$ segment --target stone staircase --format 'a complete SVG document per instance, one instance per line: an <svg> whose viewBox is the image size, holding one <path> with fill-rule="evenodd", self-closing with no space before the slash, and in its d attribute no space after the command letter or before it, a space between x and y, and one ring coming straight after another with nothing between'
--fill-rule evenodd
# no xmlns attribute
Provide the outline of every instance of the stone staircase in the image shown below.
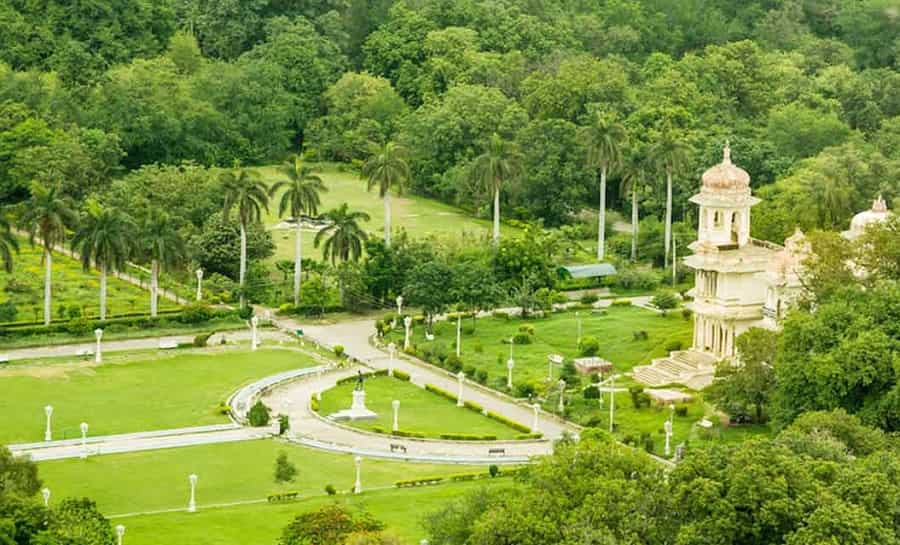
<svg viewBox="0 0 900 545"><path fill-rule="evenodd" d="M672 352L668 357L654 359L650 365L635 367L632 371L632 375L635 380L652 387L657 387L669 384L682 384L693 389L701 389L712 383L716 360L715 356L707 353L693 350Z"/></svg>

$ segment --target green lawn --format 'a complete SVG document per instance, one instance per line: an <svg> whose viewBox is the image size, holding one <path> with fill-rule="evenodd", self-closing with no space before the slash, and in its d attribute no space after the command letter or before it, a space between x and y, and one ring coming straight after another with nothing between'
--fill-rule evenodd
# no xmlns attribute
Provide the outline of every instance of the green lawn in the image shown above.
<svg viewBox="0 0 900 545"><path fill-rule="evenodd" d="M43 293L44 279L43 252L40 246L31 246L26 240L20 239L20 253L15 257L13 274L0 271L0 303L12 299L18 312L16 322L43 321ZM99 274L94 271L84 272L79 261L57 253L53 257L52 287L53 291L52 308L53 319L69 318L60 314L60 307L76 308L84 315L95 317L99 315ZM149 292L114 277L108 277L107 311L110 316L136 312L149 312ZM166 299L159 298L160 310L176 308L177 304Z"/></svg>
<svg viewBox="0 0 900 545"><path fill-rule="evenodd" d="M285 526L298 514L316 509L331 502L338 502L356 508L364 508L387 526L387 531L396 535L407 545L417 545L425 536L420 522L423 516L439 509L449 501L481 486L497 486L512 485L508 478L477 483L455 483L423 488L379 490L353 496L343 495L335 498L315 497L288 504L255 504L203 510L193 513L182 512L114 518L112 523L126 525L125 542L129 545L158 545L162 543L199 545L215 545L245 543L260 544L275 544Z"/></svg>
<svg viewBox="0 0 900 545"><path fill-rule="evenodd" d="M228 422L226 417L216 412L216 406L245 383L286 370L313 365L313 360L301 352L285 349L265 349L255 352L232 349L214 349L201 352L161 352L121 363L107 363L97 366L91 362L74 362L37 365L18 365L0 369L0 415L0 443L42 441L45 422L43 407L48 404L54 407L53 420L54 440L79 436L78 425L83 421L89 423L91 435L132 432Z"/></svg>
<svg viewBox="0 0 900 545"><path fill-rule="evenodd" d="M524 382L542 383L548 379L548 355L557 353L569 358L579 356L576 346L577 324L575 312L553 313L547 317L524 320L492 317L479 319L474 332L462 335L461 358L464 365L486 370L489 376L488 384L494 387L505 388L506 367L510 346L507 341L526 323L535 329L533 344L513 346L514 367L513 372L513 384ZM579 311L583 337L594 336L600 341L599 355L613 363L616 373L626 372L637 365L649 363L652 358L666 355L669 342L680 341L685 347L691 343L692 323L681 316L680 312L671 312L665 317L653 312L635 307L610 307L606 314ZM420 351L441 344L449 354L455 342L456 323L440 322L435 325L435 341L425 340L426 327L417 325L413 331L413 342ZM390 334L392 340L402 345L403 333L402 328ZM647 331L647 340L634 340L632 333L636 331ZM559 368L554 370L554 380L559 378ZM471 327L471 320L465 320L463 325Z"/></svg>
<svg viewBox="0 0 900 545"><path fill-rule="evenodd" d="M456 407L455 402L404 381L387 377L379 377L365 381L366 401L367 407L378 414L377 420L346 422L353 427L370 430L377 426L386 431L391 430L393 414L392 400L400 400L399 417L399 426L401 431L422 433L429 437L436 437L443 433L450 433L484 435L493 435L501 439L511 439L520 433L510 427L465 408ZM348 383L324 392L319 407L319 412L325 416L348 408L355 383Z"/></svg>
<svg viewBox="0 0 900 545"><path fill-rule="evenodd" d="M271 493L298 492L303 496L322 496L326 485L331 484L340 492L350 492L355 480L354 456L316 450L274 440L257 440L91 457L86 460L74 459L39 463L40 476L56 498L85 496L92 498L106 515L111 515L183 508L187 506L189 495L188 474L198 474L196 497L198 508L226 503L265 499ZM362 488L374 489L392 486L398 480L488 470L483 467L408 463L364 458L361 470ZM274 483L275 459L280 452L285 452L299 471L294 483L279 484Z"/></svg>
<svg viewBox="0 0 900 545"><path fill-rule="evenodd" d="M457 208L426 198L406 194L392 197L392 226L395 231L403 227L411 236L419 238L431 235L458 238L464 235L474 238L490 236L492 222L473 217ZM340 172L333 167L323 167L323 171L319 173L328 188L328 192L322 194L321 213L346 202L351 209L366 212L372 219L362 227L374 237L382 237L384 225L383 204L376 191L366 192L365 181L352 172ZM294 233L293 229L273 231L273 235L277 248L275 259L294 259ZM313 247L314 231L303 231L303 251L305 256L321 258L321 251ZM277 217L279 196L271 201L269 213L264 221L271 228L282 220ZM258 169L266 181L274 181L276 177L275 167L265 167ZM502 233L515 233L517 229L502 225Z"/></svg>

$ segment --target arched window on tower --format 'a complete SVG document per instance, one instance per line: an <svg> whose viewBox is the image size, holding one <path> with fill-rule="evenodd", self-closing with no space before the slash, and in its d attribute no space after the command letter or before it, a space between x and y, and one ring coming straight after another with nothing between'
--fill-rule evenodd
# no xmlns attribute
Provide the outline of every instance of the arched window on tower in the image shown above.
<svg viewBox="0 0 900 545"><path fill-rule="evenodd" d="M733 212L731 216L731 239L732 243L738 243L739 239L740 221L740 216L739 212Z"/></svg>

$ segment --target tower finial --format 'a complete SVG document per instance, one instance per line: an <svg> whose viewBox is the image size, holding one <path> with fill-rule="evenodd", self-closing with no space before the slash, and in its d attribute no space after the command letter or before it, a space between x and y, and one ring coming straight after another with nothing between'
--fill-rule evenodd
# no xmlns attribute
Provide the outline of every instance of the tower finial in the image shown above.
<svg viewBox="0 0 900 545"><path fill-rule="evenodd" d="M887 205L883 197L879 192L877 199L873 202L872 211L882 213L887 211Z"/></svg>
<svg viewBox="0 0 900 545"><path fill-rule="evenodd" d="M731 154L730 141L726 140L725 146L723 150L723 164L731 164Z"/></svg>

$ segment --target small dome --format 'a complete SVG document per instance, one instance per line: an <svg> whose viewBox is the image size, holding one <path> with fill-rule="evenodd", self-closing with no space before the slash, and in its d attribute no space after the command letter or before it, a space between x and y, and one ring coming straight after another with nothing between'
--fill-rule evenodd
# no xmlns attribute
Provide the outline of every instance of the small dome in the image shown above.
<svg viewBox="0 0 900 545"><path fill-rule="evenodd" d="M885 201L880 194L874 202L871 209L856 214L852 219L849 234L854 238L862 234L869 225L881 222L887 221L891 214L887 207Z"/></svg>
<svg viewBox="0 0 900 545"><path fill-rule="evenodd" d="M738 167L731 162L730 152L730 148L727 143L723 151L723 162L707 170L702 176L702 180L703 190L712 191L749 191L750 176L746 171Z"/></svg>

